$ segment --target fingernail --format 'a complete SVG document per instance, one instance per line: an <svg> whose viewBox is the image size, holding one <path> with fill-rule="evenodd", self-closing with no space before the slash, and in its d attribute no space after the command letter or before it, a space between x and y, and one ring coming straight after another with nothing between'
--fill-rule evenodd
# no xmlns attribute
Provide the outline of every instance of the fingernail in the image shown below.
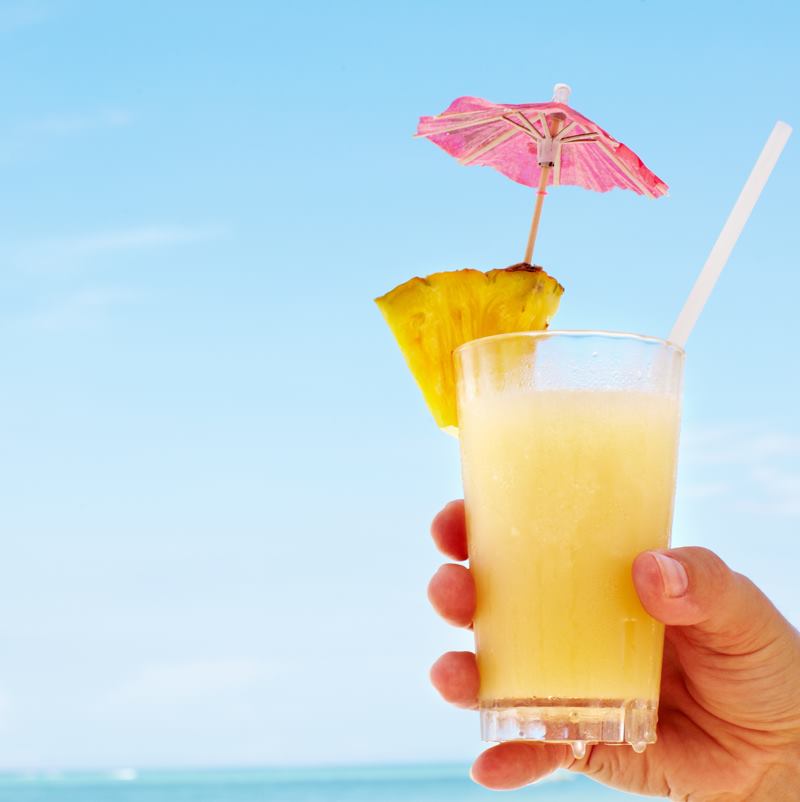
<svg viewBox="0 0 800 802"><path fill-rule="evenodd" d="M651 552L657 563L662 579L665 594L669 597L676 598L683 596L688 589L689 582L687 573L683 565L677 560L659 552Z"/></svg>

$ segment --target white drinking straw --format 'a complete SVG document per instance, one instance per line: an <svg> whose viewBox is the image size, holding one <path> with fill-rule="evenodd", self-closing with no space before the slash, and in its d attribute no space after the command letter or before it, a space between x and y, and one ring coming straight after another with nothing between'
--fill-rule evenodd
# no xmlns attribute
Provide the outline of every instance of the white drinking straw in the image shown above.
<svg viewBox="0 0 800 802"><path fill-rule="evenodd" d="M715 285L756 203L792 132L791 126L779 120L774 127L711 251L697 279L669 336L669 340L678 345L684 347L697 320Z"/></svg>

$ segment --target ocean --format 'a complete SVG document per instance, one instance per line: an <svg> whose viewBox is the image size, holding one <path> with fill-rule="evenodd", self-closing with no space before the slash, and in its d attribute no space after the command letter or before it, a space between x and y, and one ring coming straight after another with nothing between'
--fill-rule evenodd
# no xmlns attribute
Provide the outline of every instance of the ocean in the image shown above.
<svg viewBox="0 0 800 802"><path fill-rule="evenodd" d="M501 802L525 799L531 802L621 802L645 798L625 794L603 787L584 777L563 772L537 785L499 796L472 783L466 765L419 765L353 768L207 770L189 771L137 771L129 769L100 773L0 773L0 802L469 802L480 800Z"/></svg>

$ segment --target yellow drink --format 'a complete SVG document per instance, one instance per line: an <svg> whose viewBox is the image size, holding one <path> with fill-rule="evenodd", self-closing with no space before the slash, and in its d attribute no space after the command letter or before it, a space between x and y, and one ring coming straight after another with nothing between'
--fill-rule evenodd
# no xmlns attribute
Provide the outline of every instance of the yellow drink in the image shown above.
<svg viewBox="0 0 800 802"><path fill-rule="evenodd" d="M578 381L543 381L546 342L538 342L539 355L509 340L499 365L483 361L470 366L475 378L482 370L489 378L461 384L459 421L471 567L477 587L477 611L474 623L481 683L480 698L485 738L492 741L520 737L573 742L595 741L628 742L639 748L654 740L664 628L642 609L631 579L631 563L640 551L668 547L672 513L679 423L679 387L616 390L616 382Z"/></svg>

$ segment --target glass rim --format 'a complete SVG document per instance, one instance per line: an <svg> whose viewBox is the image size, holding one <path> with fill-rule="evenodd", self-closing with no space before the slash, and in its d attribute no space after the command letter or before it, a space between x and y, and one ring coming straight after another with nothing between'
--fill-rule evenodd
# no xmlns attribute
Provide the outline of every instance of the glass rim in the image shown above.
<svg viewBox="0 0 800 802"><path fill-rule="evenodd" d="M486 342L517 338L528 338L535 339L551 337L573 338L592 337L604 338L611 340L626 340L656 345L660 346L674 352L680 356L685 356L685 349L675 343L660 337L629 332L599 330L555 329L543 329L545 330L511 332L486 336L473 339L466 342L454 349L453 354L456 354L478 344Z"/></svg>

